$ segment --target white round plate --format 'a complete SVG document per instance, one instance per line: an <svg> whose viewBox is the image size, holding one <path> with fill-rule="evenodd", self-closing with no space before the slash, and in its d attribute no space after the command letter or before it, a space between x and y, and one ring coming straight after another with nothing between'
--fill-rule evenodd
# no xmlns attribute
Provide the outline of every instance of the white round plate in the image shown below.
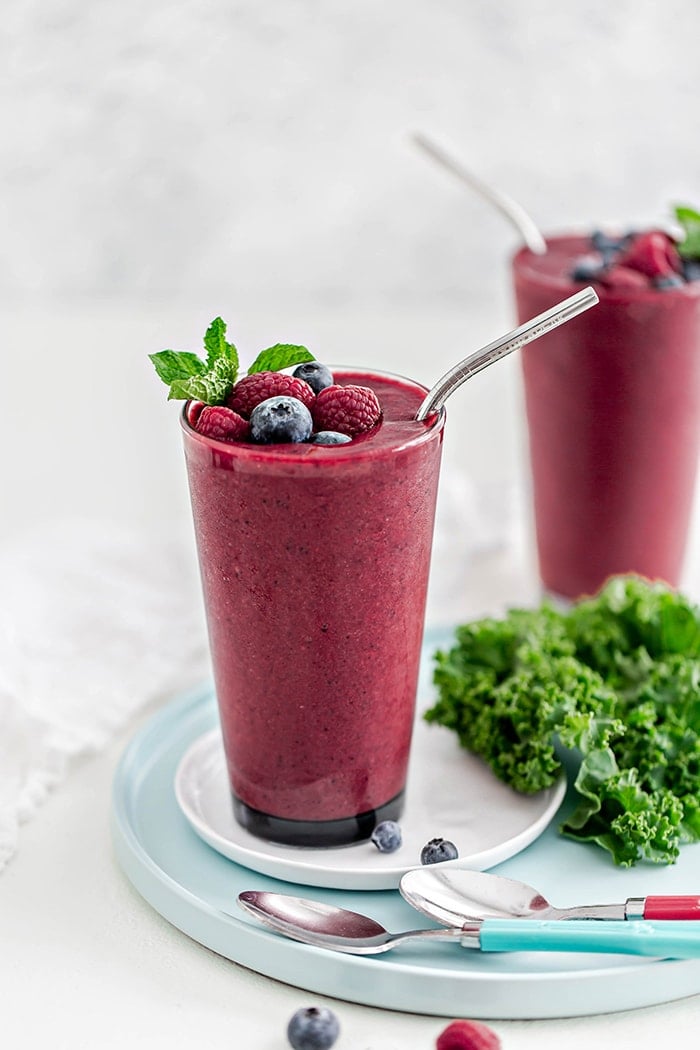
<svg viewBox="0 0 700 1050"><path fill-rule="evenodd" d="M565 777L554 786L533 796L521 796L499 781L481 760L462 749L451 731L427 723L420 716L416 722L404 812L400 822L403 841L399 851L382 855L370 841L331 849L289 847L259 840L238 824L233 815L221 735L218 728L198 737L183 756L176 771L175 790L180 809L199 836L221 854L245 867L281 880L306 885L340 889L369 890L396 888L403 873L420 864L420 851L429 839L439 836L454 842L460 852L458 864L482 871L517 854L536 839L550 823L565 795Z"/></svg>

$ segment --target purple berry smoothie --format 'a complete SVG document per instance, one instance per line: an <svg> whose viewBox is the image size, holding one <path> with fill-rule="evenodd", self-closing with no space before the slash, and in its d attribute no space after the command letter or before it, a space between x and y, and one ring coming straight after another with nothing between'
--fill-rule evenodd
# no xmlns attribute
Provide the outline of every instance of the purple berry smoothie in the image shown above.
<svg viewBox="0 0 700 1050"><path fill-rule="evenodd" d="M337 845L369 837L378 819L396 819L400 816L411 740L443 432L443 417L419 424L413 418L426 392L423 387L398 377L345 370L334 373L336 382L371 386L384 410L381 423L370 433L340 446L224 444L198 435L183 418L184 442L216 688L234 808L238 821L262 838L299 845Z"/></svg>
<svg viewBox="0 0 700 1050"><path fill-rule="evenodd" d="M522 360L532 473L535 520L541 580L549 592L569 598L595 593L610 575L630 572L678 586L687 539L697 464L700 420L700 281L668 289L595 287L601 301L592 310L523 349ZM575 260L590 251L590 240L581 236L557 236L547 239L547 253L538 257L524 248L514 256L513 269L518 316L521 322L548 308L582 286L569 278Z"/></svg>

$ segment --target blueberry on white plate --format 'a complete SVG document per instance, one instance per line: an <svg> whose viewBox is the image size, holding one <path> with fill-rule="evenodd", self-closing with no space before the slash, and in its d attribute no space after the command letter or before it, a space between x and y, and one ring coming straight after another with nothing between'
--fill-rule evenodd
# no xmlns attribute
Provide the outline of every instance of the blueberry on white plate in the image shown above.
<svg viewBox="0 0 700 1050"><path fill-rule="evenodd" d="M449 840L439 837L430 840L423 848L420 856L421 864L424 865L439 863L444 861L457 859L459 855L457 847Z"/></svg>
<svg viewBox="0 0 700 1050"><path fill-rule="evenodd" d="M371 836L371 841L381 853L392 853L399 849L402 843L402 834L400 826L397 822L390 820L386 820L377 824L374 829Z"/></svg>

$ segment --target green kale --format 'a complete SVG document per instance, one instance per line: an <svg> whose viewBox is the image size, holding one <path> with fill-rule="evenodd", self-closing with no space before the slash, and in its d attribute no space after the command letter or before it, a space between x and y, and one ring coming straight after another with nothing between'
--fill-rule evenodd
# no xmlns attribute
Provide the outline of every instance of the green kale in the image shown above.
<svg viewBox="0 0 700 1050"><path fill-rule="evenodd" d="M594 842L608 850L617 864L627 867L642 859L669 864L677 858L681 844L700 841L700 609L669 588L634 577L616 577L597 595L561 613L546 603L536 610L512 610L502 619L484 619L457 628L455 646L435 654L437 701L424 717L455 731L463 747L483 757L498 777L522 793L534 793L554 783L562 773L561 748L571 751L579 765L573 788L579 801L560 829L569 837Z"/></svg>

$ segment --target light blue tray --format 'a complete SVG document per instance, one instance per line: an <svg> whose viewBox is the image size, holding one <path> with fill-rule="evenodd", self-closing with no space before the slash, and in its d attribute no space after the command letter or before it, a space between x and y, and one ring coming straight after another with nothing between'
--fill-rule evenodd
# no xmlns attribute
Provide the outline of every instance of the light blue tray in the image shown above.
<svg viewBox="0 0 700 1050"><path fill-rule="evenodd" d="M394 891L343 891L290 885L242 867L211 849L191 828L177 805L172 784L178 763L192 742L218 723L212 689L207 686L172 702L142 728L127 748L116 773L113 790L112 823L114 845L119 864L140 894L173 926L220 955L277 980L314 992L376 1007L448 1017L463 1016L486 1019L520 1019L574 1016L623 1010L672 1000L700 992L700 961L658 961L619 956L537 953L482 955L451 944L405 945L386 955L364 958L338 954L286 940L258 925L237 908L236 897L244 889L270 889L331 902L372 916L392 931L430 925ZM670 893L697 894L700 884L700 846L685 847L677 865L666 867L643 865L630 870L616 869L600 848L571 842L557 835L557 821L529 848L492 870L532 883L556 905L621 901L630 896ZM430 656L436 645L448 639L431 635L425 646L421 691L429 690Z"/></svg>

